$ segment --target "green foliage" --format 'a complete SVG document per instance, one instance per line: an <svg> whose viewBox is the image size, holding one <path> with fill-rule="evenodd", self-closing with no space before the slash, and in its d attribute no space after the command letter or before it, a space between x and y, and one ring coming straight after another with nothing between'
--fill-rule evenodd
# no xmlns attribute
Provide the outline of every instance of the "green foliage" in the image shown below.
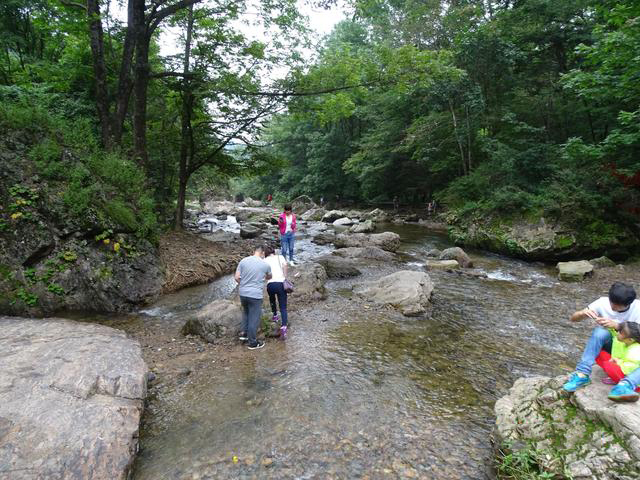
<svg viewBox="0 0 640 480"><path fill-rule="evenodd" d="M537 459L539 454L530 446L512 451L512 445L505 445L500 451L497 464L498 479L503 480L548 480L557 479L558 477L551 473L540 470Z"/></svg>
<svg viewBox="0 0 640 480"><path fill-rule="evenodd" d="M0 88L0 126L17 131L28 131L40 139L29 151L29 159L34 162L36 168L49 183L52 190L62 190L61 198L68 215L83 223L93 218L104 227L135 233L142 238L155 234L158 228L153 199L150 195L144 171L120 153L106 153L99 147L93 122L90 118L65 116L74 111L67 105L58 108L59 113L54 113L56 109L49 109L52 98L61 98L60 94L48 94L35 87L33 96L28 95L29 89L11 88ZM33 207L38 198L36 191L25 186L15 186L9 193L15 201L10 207L14 213L20 213L19 219L30 219L31 213L27 207Z"/></svg>

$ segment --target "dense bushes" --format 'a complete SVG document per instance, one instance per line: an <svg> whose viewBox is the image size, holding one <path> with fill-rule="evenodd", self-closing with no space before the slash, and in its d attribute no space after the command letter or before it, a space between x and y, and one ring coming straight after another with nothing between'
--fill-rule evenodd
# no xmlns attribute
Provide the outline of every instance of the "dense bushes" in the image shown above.
<svg viewBox="0 0 640 480"><path fill-rule="evenodd" d="M0 127L2 131L22 139L28 146L27 158L23 160L32 173L45 181L38 187L47 190L51 197L52 208L58 203L62 211L58 215L68 216L90 229L109 229L136 234L140 237L148 237L156 231L157 223L151 200L142 170L124 155L106 152L99 147L96 135L96 128L90 116L81 116L86 107L82 102L60 94L50 93L41 88L0 87Z"/></svg>

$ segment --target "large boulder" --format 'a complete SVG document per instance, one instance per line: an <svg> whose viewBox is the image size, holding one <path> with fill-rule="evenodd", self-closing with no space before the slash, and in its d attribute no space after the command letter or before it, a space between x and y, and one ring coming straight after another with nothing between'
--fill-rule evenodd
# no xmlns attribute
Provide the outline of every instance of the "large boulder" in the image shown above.
<svg viewBox="0 0 640 480"><path fill-rule="evenodd" d="M596 269L615 267L617 265L612 260L605 256L600 257L589 260L589 263Z"/></svg>
<svg viewBox="0 0 640 480"><path fill-rule="evenodd" d="M397 309L406 316L413 316L425 313L428 306L433 288L433 284L427 273L407 270L393 273L377 280L365 283L355 290L356 294L375 303L390 305Z"/></svg>
<svg viewBox="0 0 640 480"><path fill-rule="evenodd" d="M350 233L370 233L374 231L375 229L375 225L372 220L365 220L364 222L357 224L353 225L349 230Z"/></svg>
<svg viewBox="0 0 640 480"><path fill-rule="evenodd" d="M335 241L336 235L332 232L322 232L324 233L320 233L312 238L312 241L317 244L321 245L325 245L333 243Z"/></svg>
<svg viewBox="0 0 640 480"><path fill-rule="evenodd" d="M290 296L295 300L321 300L326 298L326 294L325 283L327 279L327 274L323 266L317 263L311 262L288 267L288 278L294 285L294 291Z"/></svg>
<svg viewBox="0 0 640 480"><path fill-rule="evenodd" d="M360 247L375 246L390 252L396 252L400 245L400 237L398 234L391 232L384 232L379 234L366 234L356 233L358 234L345 233L337 235L334 243L337 248L354 247Z"/></svg>
<svg viewBox="0 0 640 480"><path fill-rule="evenodd" d="M296 215L300 215L317 206L313 200L309 196L305 195L301 195L292 200L291 204L293 211Z"/></svg>
<svg viewBox="0 0 640 480"><path fill-rule="evenodd" d="M371 220L375 222L386 222L389 218L388 214L384 211L378 208L373 210L362 215L362 220Z"/></svg>
<svg viewBox="0 0 640 480"><path fill-rule="evenodd" d="M525 447L536 452L535 458L541 472L549 474L549 478L571 478L575 480L607 480L640 478L640 410L637 404L616 404L607 399L609 387L600 383L605 374L598 368L592 373L592 383L569 396L560 388L567 377L531 377L518 379L506 395L495 403L496 425L495 434L498 446L503 446L516 453Z"/></svg>
<svg viewBox="0 0 640 480"><path fill-rule="evenodd" d="M640 248L640 239L630 227L599 220L578 230L567 222L559 219L539 218L533 221L524 216L516 218L494 217L479 218L475 217L458 217L452 212L445 217L449 226L448 233L456 244L472 246L529 260L560 261L570 258L593 256L605 254L613 257L626 257Z"/></svg>
<svg viewBox="0 0 640 480"><path fill-rule="evenodd" d="M455 260L459 263L462 268L469 268L473 267L473 263L467 254L459 247L451 247L453 248L448 248L442 251L438 258L441 260Z"/></svg>
<svg viewBox="0 0 640 480"><path fill-rule="evenodd" d="M244 198L244 202L246 206L255 208L264 206L263 205L263 203L259 200L255 200L249 197Z"/></svg>
<svg viewBox="0 0 640 480"><path fill-rule="evenodd" d="M558 279L564 281L582 281L587 275L591 275L593 272L593 265L584 259L580 261L558 262L557 266L558 272Z"/></svg>
<svg viewBox="0 0 640 480"><path fill-rule="evenodd" d="M361 274L361 272L352 260L333 255L326 255L315 260L323 266L327 274L328 278L346 278L356 276Z"/></svg>
<svg viewBox="0 0 640 480"><path fill-rule="evenodd" d="M332 210L325 213L322 218L322 221L327 223L331 223L338 219L346 217L346 216L345 212L338 210Z"/></svg>
<svg viewBox="0 0 640 480"><path fill-rule="evenodd" d="M243 225L240 230L240 237L244 239L249 239L258 237L262 232L263 231L255 226L251 225L246 224L248 225Z"/></svg>
<svg viewBox="0 0 640 480"><path fill-rule="evenodd" d="M385 261L392 261L396 256L391 252L385 251L378 247L369 246L367 247L347 247L338 249L332 252L333 255L340 256L346 258L364 259L368 260Z"/></svg>
<svg viewBox="0 0 640 480"><path fill-rule="evenodd" d="M129 475L138 446L139 424L146 394L148 369L142 357L140 345L121 331L97 324L76 322L63 319L32 319L13 317L0 317L0 470L0 477L14 480L49 479L112 479L125 480Z"/></svg>
<svg viewBox="0 0 640 480"><path fill-rule="evenodd" d="M239 332L242 327L242 311L240 305L229 300L222 299L211 302L195 313L193 317L186 322L182 329L183 335L196 335L200 336L208 342L213 343L221 337L229 337L234 336Z"/></svg>
<svg viewBox="0 0 640 480"><path fill-rule="evenodd" d="M300 217L303 221L321 221L326 213L326 210L318 207L319 208L312 208L304 212Z"/></svg>

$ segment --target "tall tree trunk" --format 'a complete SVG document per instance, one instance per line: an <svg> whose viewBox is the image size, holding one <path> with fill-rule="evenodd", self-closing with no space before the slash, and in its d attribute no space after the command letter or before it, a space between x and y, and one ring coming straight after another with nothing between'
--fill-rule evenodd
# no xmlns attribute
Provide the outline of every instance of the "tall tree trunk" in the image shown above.
<svg viewBox="0 0 640 480"><path fill-rule="evenodd" d="M454 134L459 148L461 159L463 175L467 175L466 159L465 161L464 148L462 142L458 133L457 119L455 113L452 100L449 98L449 103L450 111L452 115L453 124L454 128Z"/></svg>
<svg viewBox="0 0 640 480"><path fill-rule="evenodd" d="M128 5L128 22L123 47L122 57L119 75L119 80L116 101L115 114L112 131L114 144L121 145L124 124L128 108L133 85L132 76L132 65L136 39L135 32L134 2L129 0Z"/></svg>
<svg viewBox="0 0 640 480"><path fill-rule="evenodd" d="M470 172L472 168L471 139L471 127L470 122L469 107L465 106L466 121L467 131L467 170Z"/></svg>
<svg viewBox="0 0 640 480"><path fill-rule="evenodd" d="M134 89L135 98L134 103L133 123L134 143L134 155L138 163L146 169L148 166L148 160L146 138L146 122L147 94L150 70L149 61L149 48L150 38L145 17L145 0L130 0L133 4L133 11L136 46L135 50Z"/></svg>
<svg viewBox="0 0 640 480"><path fill-rule="evenodd" d="M104 58L103 33L100 12L99 0L87 0L87 13L89 26L90 42L93 60L93 64L96 86L96 103L101 129L101 135L103 146L107 149L111 147L110 120L110 115L109 102L107 88L107 76Z"/></svg>
<svg viewBox="0 0 640 480"><path fill-rule="evenodd" d="M179 162L179 185L174 229L178 230L183 228L183 224L186 194L186 190L190 173L188 166L189 159L193 154L190 141L191 135L191 122L193 107L193 96L191 87L191 83L188 77L190 69L190 55L193 25L194 21L193 14L193 5L189 5L187 28L185 42L183 70L184 75L183 80L182 110L181 115L181 148Z"/></svg>

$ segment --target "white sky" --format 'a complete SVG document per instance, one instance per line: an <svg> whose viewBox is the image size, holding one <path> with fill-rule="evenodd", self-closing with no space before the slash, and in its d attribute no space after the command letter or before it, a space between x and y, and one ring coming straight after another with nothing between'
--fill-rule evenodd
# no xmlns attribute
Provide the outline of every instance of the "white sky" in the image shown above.
<svg viewBox="0 0 640 480"><path fill-rule="evenodd" d="M342 1L338 0L337 5L328 10L319 8L315 8L308 4L306 0L298 0L297 3L299 11L308 18L310 28L316 32L318 39L331 32L336 23L344 19L345 8ZM171 29L163 24L160 42L162 56L175 55L181 51L176 42L176 37L179 33L179 29ZM127 19L126 7L121 0L111 0L110 10L112 14L125 24ZM243 34L252 39L262 40L266 39L262 32L258 32L253 28L241 22L238 22L238 28ZM312 52L305 52L307 56L311 56Z"/></svg>

